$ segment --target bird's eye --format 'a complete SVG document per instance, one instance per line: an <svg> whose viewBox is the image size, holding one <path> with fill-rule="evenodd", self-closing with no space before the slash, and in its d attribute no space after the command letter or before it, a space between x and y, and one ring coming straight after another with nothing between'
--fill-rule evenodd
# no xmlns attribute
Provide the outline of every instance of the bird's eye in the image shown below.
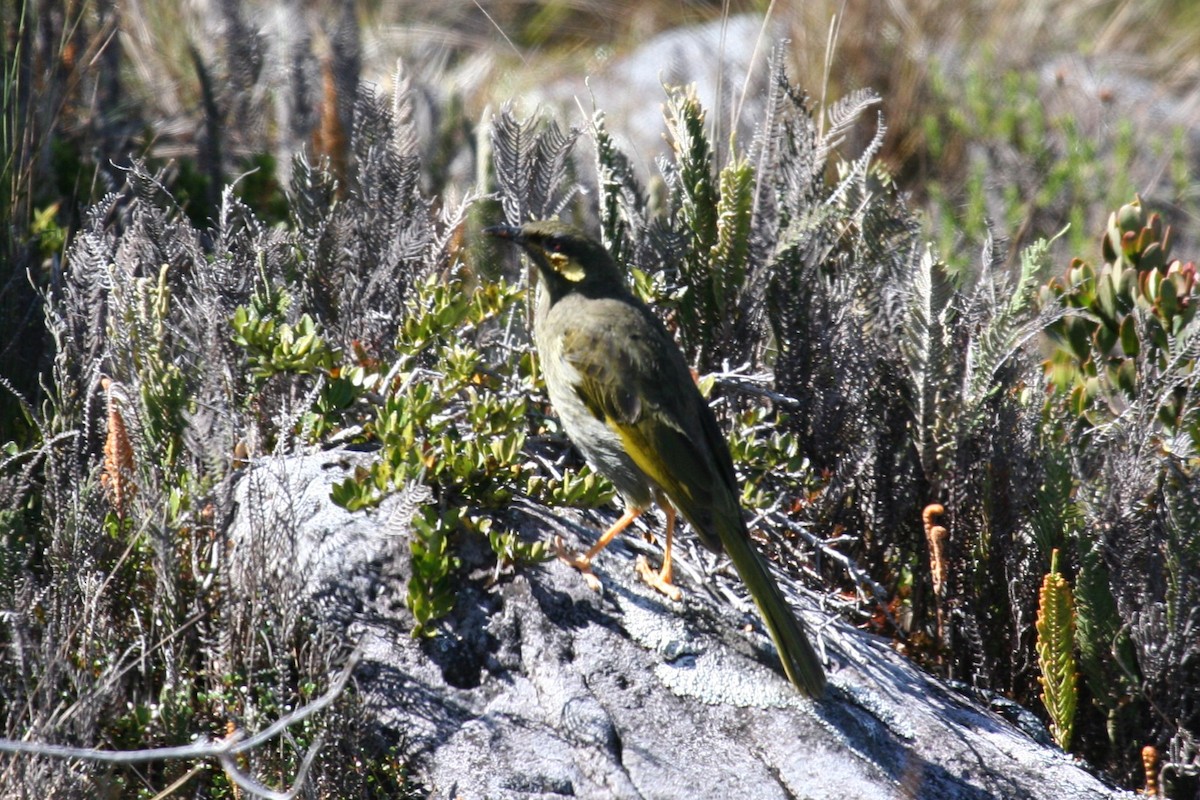
<svg viewBox="0 0 1200 800"><path fill-rule="evenodd" d="M560 254L564 248L565 242L563 238L558 236L551 236L546 241L546 249Z"/></svg>

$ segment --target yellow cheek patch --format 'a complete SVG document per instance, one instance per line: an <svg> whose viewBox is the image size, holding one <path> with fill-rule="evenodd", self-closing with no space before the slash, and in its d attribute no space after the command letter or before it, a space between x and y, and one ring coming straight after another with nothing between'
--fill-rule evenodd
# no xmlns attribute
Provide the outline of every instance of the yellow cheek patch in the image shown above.
<svg viewBox="0 0 1200 800"><path fill-rule="evenodd" d="M585 276L585 272L581 266L562 253L548 253L547 258L554 269L566 279L573 282L577 282L582 281Z"/></svg>

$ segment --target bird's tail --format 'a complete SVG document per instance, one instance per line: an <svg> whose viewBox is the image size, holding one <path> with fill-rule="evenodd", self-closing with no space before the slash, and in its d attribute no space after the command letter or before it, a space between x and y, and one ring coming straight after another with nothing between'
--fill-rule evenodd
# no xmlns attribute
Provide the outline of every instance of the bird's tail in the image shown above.
<svg viewBox="0 0 1200 800"><path fill-rule="evenodd" d="M799 690L817 699L824 693L826 678L821 663L803 628L764 562L755 549L743 527L732 535L723 537L722 543L754 600L777 648L788 677Z"/></svg>

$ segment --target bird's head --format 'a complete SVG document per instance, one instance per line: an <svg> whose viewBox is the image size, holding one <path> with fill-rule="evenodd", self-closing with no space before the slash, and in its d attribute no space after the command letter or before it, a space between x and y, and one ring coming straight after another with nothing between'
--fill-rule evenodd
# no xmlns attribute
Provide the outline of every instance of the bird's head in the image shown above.
<svg viewBox="0 0 1200 800"><path fill-rule="evenodd" d="M625 290L625 283L613 259L603 246L577 229L556 220L531 221L521 226L498 225L485 229L484 233L519 244L530 257L553 298L575 291L590 293L606 293Z"/></svg>

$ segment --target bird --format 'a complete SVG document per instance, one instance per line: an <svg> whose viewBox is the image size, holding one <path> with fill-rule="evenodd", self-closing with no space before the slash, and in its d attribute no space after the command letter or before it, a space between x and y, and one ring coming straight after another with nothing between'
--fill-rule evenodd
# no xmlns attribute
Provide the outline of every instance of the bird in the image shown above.
<svg viewBox="0 0 1200 800"><path fill-rule="evenodd" d="M676 601L683 595L672 579L672 548L677 508L709 550L727 553L755 602L775 645L789 680L804 694L818 699L824 692L827 677L804 629L751 540L743 517L732 456L715 416L701 394L683 353L656 314L630 291L616 262L603 245L570 225L557 220L537 220L519 226L494 225L483 232L521 247L539 274L532 332L550 400L567 434L594 470L609 479L624 502L624 513L583 556L571 555L558 540L558 556L579 570L593 589L601 587L591 568L593 558L655 502L666 516L663 564L656 571L641 557L636 567L643 580Z"/></svg>

